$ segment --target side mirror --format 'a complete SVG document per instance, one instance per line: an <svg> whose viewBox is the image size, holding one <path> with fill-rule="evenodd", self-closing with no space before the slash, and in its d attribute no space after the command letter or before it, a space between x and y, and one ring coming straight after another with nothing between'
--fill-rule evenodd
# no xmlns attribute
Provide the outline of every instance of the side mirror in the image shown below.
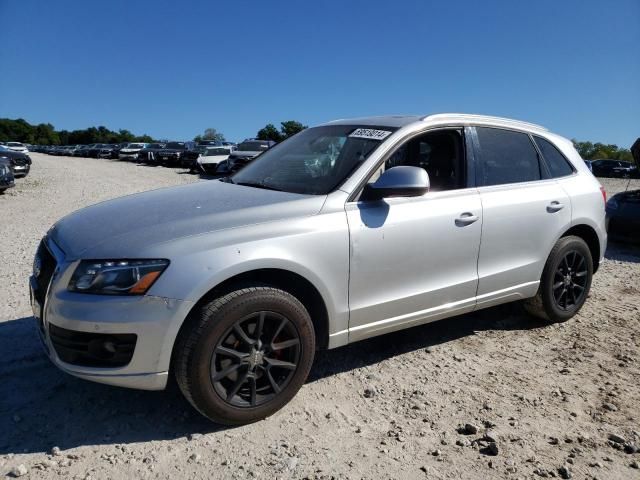
<svg viewBox="0 0 640 480"><path fill-rule="evenodd" d="M396 197L410 197L421 196L428 192L430 184L427 172L422 168L411 166L397 166L389 169L382 174L375 183L366 185L363 192L363 200L379 200L383 198Z"/></svg>

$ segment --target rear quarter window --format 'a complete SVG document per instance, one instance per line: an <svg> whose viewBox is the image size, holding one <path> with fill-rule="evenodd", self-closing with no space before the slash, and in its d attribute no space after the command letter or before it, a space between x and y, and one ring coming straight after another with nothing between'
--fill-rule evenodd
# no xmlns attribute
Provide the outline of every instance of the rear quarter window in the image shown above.
<svg viewBox="0 0 640 480"><path fill-rule="evenodd" d="M572 167L562 153L550 142L542 137L534 136L534 140L540 151L548 167L552 177L556 178L570 175L574 172Z"/></svg>
<svg viewBox="0 0 640 480"><path fill-rule="evenodd" d="M480 186L487 186L535 181L542 178L538 154L529 136L524 133L499 128L483 127L476 127L479 151L478 152L481 164Z"/></svg>

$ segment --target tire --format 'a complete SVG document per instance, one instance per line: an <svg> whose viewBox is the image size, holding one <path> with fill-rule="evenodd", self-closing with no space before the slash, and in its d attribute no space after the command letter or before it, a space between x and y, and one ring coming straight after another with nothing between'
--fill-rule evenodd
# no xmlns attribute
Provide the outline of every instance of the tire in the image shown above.
<svg viewBox="0 0 640 480"><path fill-rule="evenodd" d="M576 236L569 236L560 238L553 248L546 262L536 296L524 302L526 309L529 313L550 323L557 323L566 321L573 317L582 307L588 296L591 284L593 272L593 260L589 248L583 239Z"/></svg>
<svg viewBox="0 0 640 480"><path fill-rule="evenodd" d="M217 423L229 425L247 424L266 418L280 409L291 400L306 380L315 355L315 334L311 317L302 303L290 294L276 288L257 286L237 290L214 300L192 313L177 341L174 360L175 377L184 396L204 416ZM244 383L237 386L244 377Z"/></svg>

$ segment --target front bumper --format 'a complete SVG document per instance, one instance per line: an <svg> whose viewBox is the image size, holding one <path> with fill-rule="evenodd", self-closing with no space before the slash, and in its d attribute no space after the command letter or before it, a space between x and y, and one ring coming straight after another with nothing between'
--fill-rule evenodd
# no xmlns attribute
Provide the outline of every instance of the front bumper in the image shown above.
<svg viewBox="0 0 640 480"><path fill-rule="evenodd" d="M25 176L29 173L30 169L30 165L26 164L28 165L12 165L13 175L16 177L21 176Z"/></svg>
<svg viewBox="0 0 640 480"><path fill-rule="evenodd" d="M43 306L38 300L35 291L38 287L36 277L30 277L30 296L38 331L45 350L51 361L60 369L70 374L90 381L131 388L154 390L165 389L174 341L185 317L193 306L192 302L152 296L113 296L82 294L67 291L66 287L78 261L66 262L59 257L60 251L55 252L57 265L47 289ZM49 332L50 325L73 331L100 334L136 334L137 340L130 363L120 367L92 367L73 364L62 361Z"/></svg>

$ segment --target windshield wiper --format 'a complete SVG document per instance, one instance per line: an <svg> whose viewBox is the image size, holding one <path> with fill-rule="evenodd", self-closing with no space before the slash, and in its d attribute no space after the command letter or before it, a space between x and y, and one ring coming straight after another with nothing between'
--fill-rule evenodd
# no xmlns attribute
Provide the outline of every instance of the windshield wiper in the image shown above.
<svg viewBox="0 0 640 480"><path fill-rule="evenodd" d="M258 188L275 191L283 191L281 189L258 182L233 182L234 184L244 186Z"/></svg>

